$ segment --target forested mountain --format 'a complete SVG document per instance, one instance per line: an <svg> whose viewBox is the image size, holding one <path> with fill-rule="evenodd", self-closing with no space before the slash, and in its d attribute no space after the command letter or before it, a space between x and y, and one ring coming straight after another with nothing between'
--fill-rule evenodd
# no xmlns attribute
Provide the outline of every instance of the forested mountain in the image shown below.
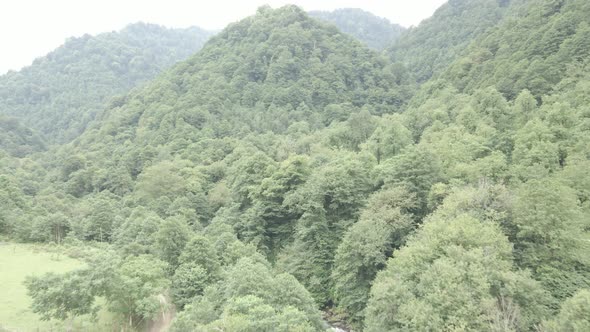
<svg viewBox="0 0 590 332"><path fill-rule="evenodd" d="M130 25L118 32L105 33L95 36L85 35L78 38L71 38L62 46L45 56L35 60L32 65L17 72L12 71L0 77L0 115L16 117L22 125L41 134L52 143L65 143L78 136L110 98L116 95L126 93L135 86L152 78L178 61L186 58L200 49L211 33L195 27L184 29L169 29L155 25L139 23Z"/></svg>
<svg viewBox="0 0 590 332"><path fill-rule="evenodd" d="M528 1L512 5L506 19L485 34L469 47L460 60L455 62L445 73L444 77L452 81L459 90L471 93L477 89L493 86L507 98L511 100L515 99L522 90L527 89L540 101L543 95L551 94L562 87L561 81L577 80L585 74L590 52L590 19L586 15L590 10L590 3L586 1Z"/></svg>
<svg viewBox="0 0 590 332"><path fill-rule="evenodd" d="M45 150L46 146L41 137L37 133L21 124L17 118L0 115L0 149L11 155L18 157L22 157L31 153Z"/></svg>
<svg viewBox="0 0 590 332"><path fill-rule="evenodd" d="M171 331L322 331L320 309L334 313L356 331L586 331L590 326L590 103L589 55L586 36L590 7L585 0L450 1L431 18L407 32L392 49L392 58L373 51L329 24L316 20L295 6L260 8L256 14L231 25L207 42L201 51L139 88L109 102L76 140L24 159L0 154L0 231L12 241L64 243L87 263L81 270L27 279L33 310L47 318L65 319L93 312L99 296L121 324L138 328L173 304L177 312Z"/></svg>
<svg viewBox="0 0 590 332"><path fill-rule="evenodd" d="M516 2L520 2L524 0L450 0L439 8L430 18L425 20L417 27L413 27L405 31L388 51L393 61L403 63L415 76L419 82L424 82L447 67L453 61L463 53L472 41L496 25L509 10L509 4Z"/></svg>
<svg viewBox="0 0 590 332"><path fill-rule="evenodd" d="M392 45L399 37L405 29L401 25L393 24L388 20L377 16L369 12L356 8L345 8L343 9L337 9L333 11L313 11L309 12L310 16L332 23L338 27L342 31L356 38L371 48L378 50L382 50Z"/></svg>

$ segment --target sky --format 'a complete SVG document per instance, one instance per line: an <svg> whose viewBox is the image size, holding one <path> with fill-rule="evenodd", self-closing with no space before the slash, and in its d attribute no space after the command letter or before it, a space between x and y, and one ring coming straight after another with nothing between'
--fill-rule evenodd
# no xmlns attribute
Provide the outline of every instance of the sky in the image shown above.
<svg viewBox="0 0 590 332"><path fill-rule="evenodd" d="M67 38L81 36L86 33L91 34L119 30L129 24L140 21L178 28L197 26L207 29L221 29L230 23L254 14L258 7L267 4L275 8L287 4L296 4L307 10L332 10L338 8L361 8L374 14L406 27L418 25L420 21L432 15L446 0L236 0L212 0L206 1L188 0L18 0L3 0L0 6L0 75L10 70L18 70L25 66L30 65L35 58L43 56L64 43Z"/></svg>

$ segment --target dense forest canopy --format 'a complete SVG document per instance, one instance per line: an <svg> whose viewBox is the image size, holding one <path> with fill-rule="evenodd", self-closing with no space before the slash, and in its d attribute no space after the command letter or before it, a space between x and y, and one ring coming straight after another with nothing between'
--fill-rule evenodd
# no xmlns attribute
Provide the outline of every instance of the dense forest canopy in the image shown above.
<svg viewBox="0 0 590 332"><path fill-rule="evenodd" d="M412 27L402 34L392 46L387 51L393 61L402 63L413 73L419 82L425 82L444 69L466 50L473 40L495 27L512 8L509 4L523 1L525 0L450 0L444 4L429 18L425 20L417 27Z"/></svg>
<svg viewBox="0 0 590 332"><path fill-rule="evenodd" d="M201 48L212 33L196 27L185 29L169 29L151 24L138 23L130 25L118 32L105 33L95 36L85 35L81 37L68 39L65 44L47 55L35 60L32 65L17 72L12 71L0 77L0 115L15 117L25 126L41 135L51 143L64 143L70 141L83 132L86 126L111 97L120 94L124 94L139 84L148 81L175 63L186 58Z"/></svg>
<svg viewBox="0 0 590 332"><path fill-rule="evenodd" d="M36 134L13 119L0 118L4 152L0 151L0 235L12 241L57 243L75 252L86 265L74 271L26 279L33 310L46 319L66 319L95 312L100 303L124 326L140 329L162 312L176 308L171 331L325 331L320 310L329 312L355 331L586 331L590 326L590 90L589 44L590 5L584 0L453 0L442 6L430 19L404 32L382 54L294 6L259 8L256 14L232 24L210 39L199 51L147 83L98 107L90 98L89 117L82 133L68 143L46 147ZM9 114L34 102L24 97ZM70 116L41 108L37 109L59 118ZM64 133L62 126L47 136L57 138ZM9 73L3 80L25 73Z"/></svg>
<svg viewBox="0 0 590 332"><path fill-rule="evenodd" d="M309 12L310 16L332 23L338 27L341 31L350 35L358 39L371 48L378 50L382 50L393 44L400 36L405 29L400 25L391 23L389 20L377 16L369 12L356 8L346 8L332 11L313 11Z"/></svg>

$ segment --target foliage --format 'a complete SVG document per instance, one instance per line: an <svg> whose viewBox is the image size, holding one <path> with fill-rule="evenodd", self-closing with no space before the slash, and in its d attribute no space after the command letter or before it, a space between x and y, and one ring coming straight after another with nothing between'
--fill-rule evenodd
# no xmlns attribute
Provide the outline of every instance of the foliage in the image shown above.
<svg viewBox="0 0 590 332"><path fill-rule="evenodd" d="M293 277L285 274L276 275L271 272L266 262L246 257L240 260L228 270L223 280L205 290L204 295L195 299L177 318L171 331L181 331L194 330L213 331L221 329L240 331L316 331L320 329L320 316L310 295Z"/></svg>
<svg viewBox="0 0 590 332"><path fill-rule="evenodd" d="M31 151L37 151L44 146L34 132L40 133L51 142L65 143L72 140L82 133L89 123L111 98L129 91L134 87L154 77L167 67L186 58L202 46L211 33L195 27L175 30L143 23L137 23L128 26L119 32L106 33L95 36L85 35L81 37L68 39L66 43L46 56L35 60L32 65L18 72L11 72L0 77L0 114L16 117L22 123L18 126L14 120L2 120L3 127L12 124L20 135L29 142L14 141L19 137L12 138L13 144L0 139L15 154L21 156ZM111 101L115 104L121 102L121 98ZM21 147L13 145L26 143Z"/></svg>
<svg viewBox="0 0 590 332"><path fill-rule="evenodd" d="M561 310L555 319L544 324L544 330L549 331L561 331L565 332L584 331L590 329L590 292L586 289L581 289L570 298L563 302Z"/></svg>
<svg viewBox="0 0 590 332"><path fill-rule="evenodd" d="M29 295L33 300L31 307L33 312L41 314L43 320L57 319L62 320L91 313L95 313L96 309L93 306L95 299L87 279L75 272L71 272L61 276L50 273L38 278L28 278L25 282ZM68 292L72 289L76 289L76 292Z"/></svg>
<svg viewBox="0 0 590 332"><path fill-rule="evenodd" d="M339 308L350 316L350 321L360 327L363 320L364 311L368 298L371 285L378 271L384 268L387 259L394 250L402 246L405 242L406 236L411 233L414 227L414 219L410 211L415 205L415 197L399 186L394 188L378 191L371 196L360 217L359 221L349 228L337 249L331 277L334 281L334 293L333 297Z"/></svg>
<svg viewBox="0 0 590 332"><path fill-rule="evenodd" d="M332 23L338 27L343 32L351 35L370 47L378 50L382 50L394 43L400 35L405 29L399 25L393 24L386 19L378 17L361 9L351 8L342 8L330 12L324 11L313 11L309 12L310 16Z"/></svg>
<svg viewBox="0 0 590 332"><path fill-rule="evenodd" d="M405 31L388 51L393 61L403 63L413 74L419 82L424 82L445 69L464 52L471 42L487 32L499 23L508 10L506 4L512 1L484 0L453 0L444 4L429 18L425 20L417 27L413 27Z"/></svg>
<svg viewBox="0 0 590 332"><path fill-rule="evenodd" d="M426 223L408 243L405 247L394 253L385 270L378 275L372 288L367 310L366 331L403 330L444 330L457 328L483 331L494 330L494 326L504 326L509 330L529 330L538 322L542 309L543 291L527 274L514 270L510 243L495 224L482 222L465 215L446 221L441 220Z"/></svg>
<svg viewBox="0 0 590 332"><path fill-rule="evenodd" d="M109 310L136 327L148 322L154 314L174 305L178 313L175 330L321 330L317 307L335 312L358 330L444 330L523 331L582 323L584 292L589 286L590 147L590 74L586 37L590 7L582 0L452 0L421 25L404 32L386 58L329 25L314 19L297 7L260 8L256 15L232 24L210 40L201 51L146 84L101 107L91 97L79 119L86 129L69 144L37 147L33 122L8 120L0 157L0 231L3 237L24 241L74 243L101 253L97 256L76 252L88 261L85 268L35 283L37 303L65 302L79 292L82 303L68 308L70 316L92 311L94 298L105 298ZM16 112L40 101L32 89L30 94L6 112ZM69 136L62 128L47 128L53 144ZM79 63L67 47L56 53L70 56L72 71ZM40 109L31 119L57 121ZM31 68L2 78L19 77L35 70Z"/></svg>

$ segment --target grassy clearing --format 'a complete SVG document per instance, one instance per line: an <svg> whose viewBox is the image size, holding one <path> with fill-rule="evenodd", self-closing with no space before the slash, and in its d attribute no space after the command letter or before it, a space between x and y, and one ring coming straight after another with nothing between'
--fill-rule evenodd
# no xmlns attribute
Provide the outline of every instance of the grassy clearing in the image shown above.
<svg viewBox="0 0 590 332"><path fill-rule="evenodd" d="M32 312L29 307L31 302L23 282L27 276L32 275L38 276L48 272L60 273L70 271L83 266L82 262L68 257L54 250L50 251L43 247L34 245L0 242L0 331L21 332L52 331L65 331L64 323L57 321L42 321L38 315ZM98 322L92 322L89 317L80 317L74 323L74 331L108 331L113 329L108 322L113 321L104 310L99 313Z"/></svg>

